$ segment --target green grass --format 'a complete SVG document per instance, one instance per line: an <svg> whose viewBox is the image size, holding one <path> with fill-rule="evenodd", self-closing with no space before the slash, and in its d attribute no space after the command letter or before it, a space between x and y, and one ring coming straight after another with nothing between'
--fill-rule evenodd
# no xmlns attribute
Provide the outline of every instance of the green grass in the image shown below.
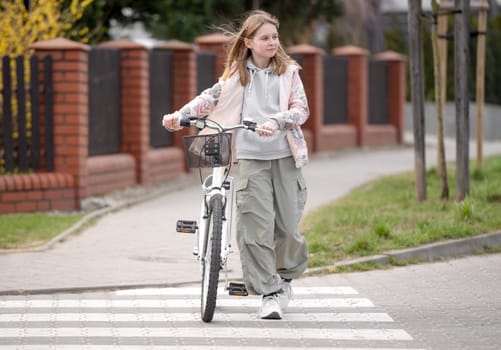
<svg viewBox="0 0 501 350"><path fill-rule="evenodd" d="M0 249L22 249L38 247L46 243L59 234L69 228L84 216L84 213L76 213L70 214L60 213L56 214L38 213L32 214L16 214L0 215Z"/></svg>
<svg viewBox="0 0 501 350"><path fill-rule="evenodd" d="M440 199L440 184L435 170L427 171L427 200L421 203L416 202L414 172L390 176L364 185L342 198L306 216L301 227L309 244L310 256L309 267L330 265L341 260L377 254L392 249L407 248L442 240L471 236L501 229L501 156L486 158L482 170L475 169L472 162L470 181L470 195L462 202L455 201L455 181L454 166L448 168L451 199L446 201Z"/></svg>

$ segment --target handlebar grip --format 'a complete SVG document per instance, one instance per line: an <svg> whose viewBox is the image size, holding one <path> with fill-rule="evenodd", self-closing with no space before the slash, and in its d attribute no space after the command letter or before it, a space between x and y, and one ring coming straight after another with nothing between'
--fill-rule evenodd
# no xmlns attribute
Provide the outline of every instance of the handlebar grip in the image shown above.
<svg viewBox="0 0 501 350"><path fill-rule="evenodd" d="M270 136L273 132L269 130L265 129L259 128L256 127L254 131L257 131L262 132L268 134L270 134Z"/></svg>
<svg viewBox="0 0 501 350"><path fill-rule="evenodd" d="M183 127L189 127L191 126L190 119L185 118L181 118L180 121L180 126Z"/></svg>

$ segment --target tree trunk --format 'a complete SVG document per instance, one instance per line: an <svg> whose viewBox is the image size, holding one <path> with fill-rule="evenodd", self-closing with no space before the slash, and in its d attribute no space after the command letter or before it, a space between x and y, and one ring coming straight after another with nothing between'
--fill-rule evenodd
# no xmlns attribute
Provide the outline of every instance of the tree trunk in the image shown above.
<svg viewBox="0 0 501 350"><path fill-rule="evenodd" d="M424 90L423 77L424 73L423 56L423 46L421 26L421 15L422 11L421 0L409 0L408 22L409 40L410 65L411 93L413 120L414 143L416 188L416 198L418 202L426 201L425 144L424 119Z"/></svg>
<svg viewBox="0 0 501 350"><path fill-rule="evenodd" d="M468 40L469 38L469 21L470 7L469 0L455 0L455 8L460 11L455 16L454 36L455 66L455 98L456 120L456 174L457 178L456 191L456 199L461 202L469 193L469 88L468 84L469 72L468 68L469 54Z"/></svg>
<svg viewBox="0 0 501 350"><path fill-rule="evenodd" d="M446 158L445 154L444 137L444 123L442 97L444 93L441 88L441 75L445 73L440 70L440 54L438 46L438 25L437 21L438 15L438 7L437 0L432 0L432 11L434 15L431 28L431 37L433 57L435 101L437 117L437 140L438 144L437 157L437 171L441 184L441 192L440 199L449 199L449 190L447 176Z"/></svg>
<svg viewBox="0 0 501 350"><path fill-rule="evenodd" d="M486 44L487 14L488 5L486 0L482 0L478 15L478 30L479 34L477 38L476 87L477 118L477 167L481 169L483 161L483 119L485 72L485 50Z"/></svg>

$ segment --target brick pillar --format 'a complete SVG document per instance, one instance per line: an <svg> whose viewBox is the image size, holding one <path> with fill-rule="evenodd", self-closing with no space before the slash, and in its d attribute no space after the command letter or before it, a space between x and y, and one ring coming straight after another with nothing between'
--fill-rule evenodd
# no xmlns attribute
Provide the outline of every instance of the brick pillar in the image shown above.
<svg viewBox="0 0 501 350"><path fill-rule="evenodd" d="M172 97L171 95L173 110L168 112L172 112L181 108L196 96L196 78L197 80L195 49L194 45L177 40L168 41L163 45L154 48L156 50L168 50L173 53L172 68ZM195 132L193 129L186 129L173 133L174 145L183 150L183 136ZM185 170L188 170L186 162L184 165Z"/></svg>
<svg viewBox="0 0 501 350"><path fill-rule="evenodd" d="M286 52L291 55L300 55L302 59L300 63L303 69L301 76L307 96L310 112L310 116L304 126L306 137L310 138L309 147L312 152L318 151L319 137L323 122L324 109L323 72L323 61L324 51L316 47L309 45L304 44L296 46L289 47Z"/></svg>
<svg viewBox="0 0 501 350"><path fill-rule="evenodd" d="M365 146L366 131L368 122L368 51L359 47L351 46L345 46L333 49L333 54L339 56L346 56L348 60L348 118L349 124L353 125L357 130L357 142L358 146Z"/></svg>
<svg viewBox="0 0 501 350"><path fill-rule="evenodd" d="M86 197L86 193L88 172L87 168L88 148L88 46L62 38L38 42L32 45L36 55L41 59L46 55L52 56L53 62L54 114L54 134L55 172L72 175L75 188L75 208L80 208L80 201ZM43 75L39 78L43 81Z"/></svg>
<svg viewBox="0 0 501 350"><path fill-rule="evenodd" d="M125 39L107 42L99 45L101 47L116 48L120 50L121 66L121 123L122 127L121 132L121 152L132 154L136 162L136 170L137 182L141 184L149 184L149 165L147 156L150 144L149 135L150 119L149 112L149 54L147 48L130 40Z"/></svg>
<svg viewBox="0 0 501 350"><path fill-rule="evenodd" d="M178 110L196 96L196 60L193 45L179 41L174 40L166 42L163 46L155 47L155 50L167 50L172 51L173 55L172 68L172 94L172 105L174 110Z"/></svg>
<svg viewBox="0 0 501 350"><path fill-rule="evenodd" d="M195 40L199 47L199 51L211 51L215 52L216 56L215 63L215 74L214 81L218 81L219 78L223 73L225 67L226 59L229 48L228 46L229 42L229 38L223 34L217 33L197 37Z"/></svg>
<svg viewBox="0 0 501 350"><path fill-rule="evenodd" d="M398 53L391 51L385 51L374 56L374 59L388 62L388 80L389 84L388 99L388 111L390 124L394 126L396 130L396 139L397 143L403 143L404 114L406 91L406 57Z"/></svg>

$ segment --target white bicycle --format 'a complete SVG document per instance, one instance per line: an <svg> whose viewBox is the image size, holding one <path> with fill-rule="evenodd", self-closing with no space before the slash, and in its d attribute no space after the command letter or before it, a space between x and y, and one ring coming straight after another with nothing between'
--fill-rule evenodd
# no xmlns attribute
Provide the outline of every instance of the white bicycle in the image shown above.
<svg viewBox="0 0 501 350"><path fill-rule="evenodd" d="M226 271L225 288L231 295L244 296L249 295L243 283L228 282L227 258L231 252L231 234L234 190L233 183L233 178L230 174L231 166L231 154L232 134L228 131L240 129L267 131L258 129L255 122L245 120L240 124L229 126L223 126L214 121L207 118L193 118L186 120L181 120L181 127L195 126L198 130L211 129L216 133L184 136L183 141L188 168L199 168L203 195L200 212L199 222L187 220L177 220L176 231L186 233L197 233L197 244L193 251L199 262L202 276L201 295L201 317L204 322L209 322L213 319L216 303L220 270ZM212 172L203 179L202 174L202 168L212 168Z"/></svg>

